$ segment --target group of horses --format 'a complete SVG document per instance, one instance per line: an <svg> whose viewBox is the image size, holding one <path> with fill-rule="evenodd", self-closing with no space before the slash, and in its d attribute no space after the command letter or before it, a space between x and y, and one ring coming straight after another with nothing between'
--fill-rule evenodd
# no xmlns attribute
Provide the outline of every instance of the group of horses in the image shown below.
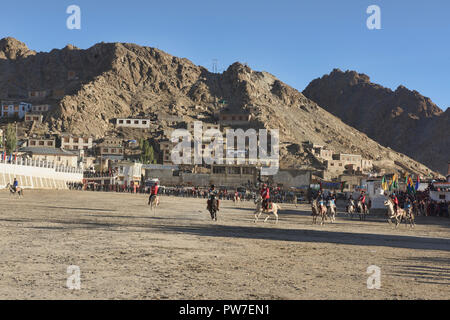
<svg viewBox="0 0 450 320"><path fill-rule="evenodd" d="M323 225L328 220L332 223L336 221L337 208L334 201L329 200L320 202L316 199L311 202L312 217L313 219L313 224L318 224ZM413 207L406 209L399 208L395 212L394 204L390 198L384 203L388 210L388 221L391 225L394 221L396 229L401 222L409 223L411 227L415 227L415 216ZM276 203L270 203L267 209L263 207L263 200L260 196L254 199L254 202L256 206L254 213L254 223L257 223L262 213L268 214L264 220L265 223L270 217L272 213L275 218L275 224L277 224L279 219L278 212L282 207ZM364 221L369 213L370 208L362 203L361 201L357 201L355 206L355 201L350 199L345 212L346 215L353 219L353 215L359 215L360 221ZM217 221L218 201L217 199L209 203L207 207L213 221ZM160 203L159 196L152 196L149 200L148 204L151 206L151 211L155 212ZM241 200L235 197L232 201L236 204ZM9 190L13 190L11 186Z"/></svg>

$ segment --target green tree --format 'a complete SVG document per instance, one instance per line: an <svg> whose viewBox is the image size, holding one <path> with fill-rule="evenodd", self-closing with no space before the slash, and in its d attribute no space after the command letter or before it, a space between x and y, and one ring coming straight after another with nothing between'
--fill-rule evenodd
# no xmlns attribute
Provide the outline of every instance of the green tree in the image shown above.
<svg viewBox="0 0 450 320"><path fill-rule="evenodd" d="M143 140L143 139L139 141L141 151L141 155L140 159L142 163L147 164L154 164L156 163L155 154L153 147L149 144L148 140Z"/></svg>
<svg viewBox="0 0 450 320"><path fill-rule="evenodd" d="M7 153L11 153L16 149L17 143L17 139L15 130L11 124L8 124L5 135L5 141L6 139L5 145L6 151Z"/></svg>

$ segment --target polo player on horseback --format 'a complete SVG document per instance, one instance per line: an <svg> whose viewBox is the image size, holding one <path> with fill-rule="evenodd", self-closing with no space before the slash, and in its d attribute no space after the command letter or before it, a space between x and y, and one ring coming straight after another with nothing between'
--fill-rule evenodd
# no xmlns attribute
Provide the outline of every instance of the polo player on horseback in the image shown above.
<svg viewBox="0 0 450 320"><path fill-rule="evenodd" d="M391 199L394 204L394 208L395 214L397 214L399 203L398 199L395 194L396 193L392 193L390 196Z"/></svg>
<svg viewBox="0 0 450 320"><path fill-rule="evenodd" d="M262 207L264 210L268 210L269 208L270 191L267 185L268 184L264 184L261 190L260 191L261 198L263 199L262 206Z"/></svg>
<svg viewBox="0 0 450 320"><path fill-rule="evenodd" d="M13 186L12 187L15 193L16 191L17 193L18 186L18 182L16 178L14 178Z"/></svg>
<svg viewBox="0 0 450 320"><path fill-rule="evenodd" d="M362 205L362 209L365 213L366 209L366 202L365 204L366 199L365 192L363 191L361 191L361 193L358 199L358 200L361 204Z"/></svg>
<svg viewBox="0 0 450 320"><path fill-rule="evenodd" d="M219 211L219 204L220 202L218 198L217 197L217 192L214 185L211 185L211 186L208 192L207 209L209 212L211 208L212 200L213 202L215 198L217 202L217 211Z"/></svg>
<svg viewBox="0 0 450 320"><path fill-rule="evenodd" d="M158 187L158 182L154 182L156 183L151 187L150 197L149 195L149 200L148 204L152 203L151 202L153 197L157 197L159 186Z"/></svg>

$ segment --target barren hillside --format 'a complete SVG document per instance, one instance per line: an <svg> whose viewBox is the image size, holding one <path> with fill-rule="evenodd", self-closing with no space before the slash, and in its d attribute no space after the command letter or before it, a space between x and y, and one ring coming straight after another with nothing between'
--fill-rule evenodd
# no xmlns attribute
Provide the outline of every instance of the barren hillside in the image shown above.
<svg viewBox="0 0 450 320"><path fill-rule="evenodd" d="M0 41L0 96L4 98L27 98L29 90L65 90L64 97L49 97L43 101L57 106L45 119L50 132L57 133L63 131L88 134L101 137L108 133L114 133L113 119L119 117L166 114L184 116L188 119L200 119L204 121L213 121L213 113L221 106L214 101L227 100L227 108L239 111L248 110L254 117L253 127L280 128L282 166L295 168L320 167L320 163L303 149L302 142L310 141L324 145L338 152L357 153L375 161L375 165L381 168L406 171L428 175L431 171L423 165L402 154L383 147L362 133L347 125L296 90L285 84L269 73L254 71L241 63L234 63L223 74L215 74L185 59L172 56L157 49L124 43L99 43L84 51L69 45L60 50L55 49L48 53L37 53L28 49L23 43L11 38ZM152 138L159 139L169 124L155 121L151 132Z"/></svg>

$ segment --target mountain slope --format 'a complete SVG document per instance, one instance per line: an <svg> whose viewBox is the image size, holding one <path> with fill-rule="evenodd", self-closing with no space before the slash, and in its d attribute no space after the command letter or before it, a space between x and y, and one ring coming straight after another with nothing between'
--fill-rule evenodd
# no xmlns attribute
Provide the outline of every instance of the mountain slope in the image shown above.
<svg viewBox="0 0 450 320"><path fill-rule="evenodd" d="M388 146L397 151L405 154L427 165L433 169L445 173L447 169L447 163L450 159L450 108L445 113L428 98L421 95L416 91L411 91L401 85L394 91L371 82L368 76L351 71L343 72L335 68L331 73L311 82L303 92L304 95L317 103L327 110L341 119L347 124L365 133L371 138L383 145Z"/></svg>
<svg viewBox="0 0 450 320"><path fill-rule="evenodd" d="M29 52L16 40L20 52L28 53L10 58L11 44L7 52L0 53L0 95L12 97L26 96L28 90L44 90L65 89L65 95L61 98L48 98L47 102L57 106L46 118L49 131L55 133L66 131L78 134L91 134L98 138L108 134L118 134L113 125L113 118L143 115L154 117L160 113L182 116L188 119L200 119L207 122L213 120L213 113L220 108L214 101L225 99L230 110L251 112L254 118L253 127L279 129L281 142L280 149L283 167L320 168L321 164L304 149L301 143L307 140L327 146L337 152L358 153L374 161L376 166L389 170L406 171L428 175L431 170L403 155L383 147L344 123L293 88L288 86L269 73L253 71L247 66L235 62L223 74L215 74L185 59L174 57L157 49L124 43L101 43L83 51L72 46L46 53ZM169 125L163 121L155 122L150 134L153 139L159 140ZM68 78L68 71L77 76Z"/></svg>

